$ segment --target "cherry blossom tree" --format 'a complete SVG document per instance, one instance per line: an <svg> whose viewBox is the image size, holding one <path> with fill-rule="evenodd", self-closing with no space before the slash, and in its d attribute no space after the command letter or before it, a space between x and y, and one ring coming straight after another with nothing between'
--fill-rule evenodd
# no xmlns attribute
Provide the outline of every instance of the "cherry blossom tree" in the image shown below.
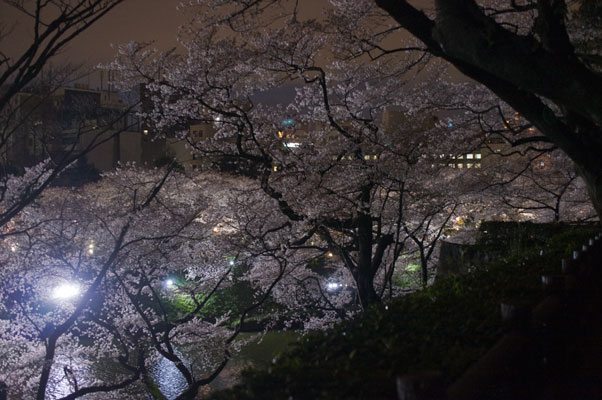
<svg viewBox="0 0 602 400"><path fill-rule="evenodd" d="M536 220L556 222L565 221L588 221L595 217L595 213L587 196L583 181L573 168L571 161L562 153L556 151L554 152L541 154L528 162L508 164L504 166L499 164L489 189L502 206L508 210L508 214L518 214L517 219L527 215Z"/></svg>
<svg viewBox="0 0 602 400"><path fill-rule="evenodd" d="M74 66L66 66L62 68L54 68L49 65L53 58L72 41L123 1L119 0L30 1L2 0L3 5L17 10L24 18L25 23L30 23L33 36L31 40L19 54L12 54L4 46L14 40L9 21L0 21L0 117L0 153L3 157L8 153L13 152L12 143L24 139L19 137L25 128L30 131L42 121L49 122L44 110L52 102L50 98L57 87L73 79L79 68ZM0 179L0 226L5 227L28 205L36 199L59 175L62 171L96 147L110 139L109 131L115 132L110 127L117 118L96 130L95 138L82 148L72 147L58 157L44 161L32 167L18 177L14 176L15 171L8 169L4 159ZM52 137L57 132L51 132L52 127L48 123L37 136ZM52 79L42 72L52 72ZM80 136L89 133L89 130L79 132Z"/></svg>
<svg viewBox="0 0 602 400"><path fill-rule="evenodd" d="M123 168L82 192L46 188L61 168L38 166L5 181L2 289L3 354L0 377L14 394L38 398L121 397L153 388L151 365L159 358L172 362L187 383L179 398L192 398L227 365L248 316L268 301L278 303L271 312L280 315L273 323L301 319L305 327L324 327L397 292L392 279L403 255L418 254L424 284L437 251L437 244L453 217L471 205L481 176L473 170L450 168L451 159L500 139L536 160L558 146L575 162L596 201L596 160L580 154L582 143L572 142L573 133L598 131L595 106L584 108L567 100L570 96L536 85L550 77L525 84L543 62L531 54L517 57L524 41L537 45L532 51L550 61L555 50L549 35L562 37L562 25L547 6L562 2L480 7L471 2L437 2L432 19L405 2L332 0L322 21L305 19L301 2L269 0L204 0L191 7L197 17L180 31L183 52L158 53L136 42L123 46L112 68L120 70L124 87L144 84L149 106L142 114L157 135L179 135L196 155L214 163L226 159L238 168L235 176L200 174L192 180L173 171L146 171ZM518 46L516 50L501 45L505 64L532 59L531 70L501 72L491 63L501 51L496 47L490 61L449 41L450 33L477 35L465 45L485 38L456 18L468 9L467 19L480 21L490 29L492 44L507 39ZM233 315L202 316L211 299L236 279L252 286L255 294L232 328ZM452 90L439 75L442 65L429 56L444 58L491 90L460 83ZM569 53L556 63L590 73L596 57ZM287 84L294 92L293 102L259 102ZM423 42L389 47L403 26ZM194 141L187 128L192 122L205 127L210 136ZM535 20L553 23L531 31ZM560 82L571 81L565 72Z"/></svg>
<svg viewBox="0 0 602 400"><path fill-rule="evenodd" d="M241 330L247 315L265 301L271 289L260 291L238 316L218 315L208 316L204 311L215 293L230 286L235 265L227 261L234 250L224 236L215 234L214 229L222 221L232 218L209 197L219 195L224 181L206 176L192 180L170 170L162 171L124 168L105 176L102 181L81 191L62 188L48 189L12 223L13 233L3 240L1 301L3 358L0 378L7 384L10 396L71 399L98 394L102 398L120 398L145 390L153 392L152 366L160 357L171 362L187 382L179 398L186 399L195 398L199 388L216 377L240 345L235 339ZM273 288L281 277L277 275L271 284ZM231 317L240 321L231 328ZM244 263L243 255L236 262ZM280 260L285 269L287 261Z"/></svg>
<svg viewBox="0 0 602 400"><path fill-rule="evenodd" d="M601 191L602 168L598 155L600 148L600 131L602 124L599 96L602 83L599 73L600 63L599 43L596 39L600 33L599 4L589 1L446 1L434 1L434 8L423 10L407 1L377 0L356 2L336 1L341 14L366 22L361 33L362 52L370 52L374 58L406 50L421 51L449 62L465 75L487 87L501 99L534 125L543 136L531 140L551 142L564 152L575 164L577 171L583 179L598 215L602 214ZM400 30L407 31L421 42L421 46L383 46L383 38ZM384 16L391 17L390 24L383 29L374 28L375 17L382 20Z"/></svg>
<svg viewBox="0 0 602 400"><path fill-rule="evenodd" d="M405 84L400 78L421 61L412 59L403 65L377 61L347 60L324 61L324 54L334 50L328 44L338 33L330 34L328 26L315 21L297 19L297 8L272 8L277 2L269 3L203 2L195 21L182 29L181 43L187 54L159 54L135 42L121 48L119 59L110 67L120 70L126 85L144 83L155 107L142 116L152 121L158 132L191 123L204 124L214 131L213 137L200 141L191 141L186 130L181 133L181 139L189 141L192 150L207 157L227 157L238 162L243 170L252 171L270 210L261 211L264 234L283 234L282 246L336 256L351 278L363 308L380 300L375 279L381 275L390 277L410 233L418 239L419 231L428 236L435 231L433 246L453 211L453 201L442 200L444 205L428 208L429 219L445 213L442 223L408 224L407 218L433 187L448 188L447 196L431 196L430 201L460 195L460 185L451 183L459 173L447 167L446 158L473 145L478 136L466 126L451 127L439 120L422 91ZM256 102L256 94L281 87L285 82L297 85L293 103L273 106ZM383 119L386 114L400 116L385 129ZM455 131L454 141L448 141L451 129ZM299 275L297 281L310 282ZM324 293L322 286L313 292Z"/></svg>

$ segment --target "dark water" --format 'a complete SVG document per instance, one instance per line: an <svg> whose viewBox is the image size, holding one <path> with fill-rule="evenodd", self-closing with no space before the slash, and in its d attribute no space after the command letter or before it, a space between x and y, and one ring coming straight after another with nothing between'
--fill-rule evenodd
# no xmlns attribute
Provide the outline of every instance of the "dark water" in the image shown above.
<svg viewBox="0 0 602 400"><path fill-rule="evenodd" d="M201 388L201 395L210 391L228 388L235 384L238 375L242 370L250 365L254 365L258 367L266 367L271 364L273 359L291 343L297 340L299 334L292 332L270 332L250 342L243 346L240 352L236 353L219 376L206 388ZM150 375L161 392L168 400L174 400L187 386L185 379L173 363L164 358L160 358L150 369ZM70 394L72 390L72 382L61 368L53 369L47 397L53 400ZM105 374L93 369L94 363L86 364L74 358L69 363L69 367L78 377L80 387ZM193 352L189 354L178 354L186 363L193 362L192 358L201 356ZM212 371L201 371L194 367L195 376L207 375ZM151 398L150 395L139 392L131 395L137 398ZM247 334L241 334L241 340L249 339L255 335ZM66 360L58 360L57 365L64 365ZM101 370L111 370L110 366Z"/></svg>
<svg viewBox="0 0 602 400"><path fill-rule="evenodd" d="M240 371L251 364L259 367L264 366L268 366L277 355L284 350L291 343L297 340L299 334L292 332L269 332L260 338L245 345L229 362L222 372L209 386L210 390L218 390L228 388L234 384ZM153 369L151 375L159 389L168 400L174 400L186 387L186 381L174 364L162 357ZM245 339L252 336L244 333L241 339ZM208 392L205 388L202 392Z"/></svg>

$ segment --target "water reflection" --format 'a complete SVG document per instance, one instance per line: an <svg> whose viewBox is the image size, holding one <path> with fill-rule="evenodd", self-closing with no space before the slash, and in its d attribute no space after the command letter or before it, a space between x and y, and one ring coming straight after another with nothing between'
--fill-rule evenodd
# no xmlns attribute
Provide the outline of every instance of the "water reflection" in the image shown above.
<svg viewBox="0 0 602 400"><path fill-rule="evenodd" d="M152 378L163 395L169 400L173 400L187 387L187 383L184 377L174 364L174 363L161 356L159 360L151 367L150 372ZM178 357L182 357L179 353Z"/></svg>
<svg viewBox="0 0 602 400"><path fill-rule="evenodd" d="M253 341L243 346L240 352L236 354L217 378L211 383L209 388L203 388L202 393L228 388L235 384L240 371L251 364L264 367L270 364L274 356L285 349L287 345L298 338L298 334L291 332L269 332L259 341ZM52 369L47 395L48 399L57 399L68 395L73 392L75 386L84 387L99 378L104 380L111 381L109 374L116 371L116 364L109 363L88 362L79 358L63 357L57 359ZM161 356L153 364L149 369L150 375L157 387L168 400L173 400L185 390L187 386L186 379L172 362ZM211 357L211 355L198 350L194 352L176 353L189 368L192 362L196 367L200 365L198 358ZM198 368L192 368L197 378L208 375L211 371L202 371ZM242 334L243 339L247 335L251 334ZM131 390L136 391L136 387Z"/></svg>
<svg viewBox="0 0 602 400"><path fill-rule="evenodd" d="M203 394L215 390L227 389L235 384L240 373L243 369L252 364L262 367L268 367L275 355L285 350L288 345L297 340L300 334L293 332L272 331L243 346L240 352L235 354L221 373L208 387L202 389ZM162 356L151 370L151 376L164 396L170 400L175 399L187 386L186 380L174 364ZM194 352L186 356L178 353L179 357L186 363L193 361L189 357L202 357L200 353ZM255 334L241 334L240 338L244 340L255 336ZM207 375L212 371L202 371ZM195 370L197 375L201 371ZM211 356L204 353L205 357Z"/></svg>
<svg viewBox="0 0 602 400"><path fill-rule="evenodd" d="M90 384L91 379L91 374L88 363L80 358L74 358L63 355L57 355L50 373L47 392L47 398L52 399L56 399L64 397L72 393L76 387L84 387Z"/></svg>

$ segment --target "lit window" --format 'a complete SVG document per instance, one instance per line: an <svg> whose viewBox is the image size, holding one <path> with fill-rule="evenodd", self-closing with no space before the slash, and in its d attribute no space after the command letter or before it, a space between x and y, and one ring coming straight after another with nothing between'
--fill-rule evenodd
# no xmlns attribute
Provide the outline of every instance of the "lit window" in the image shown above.
<svg viewBox="0 0 602 400"><path fill-rule="evenodd" d="M476 168L481 168L481 163L475 163L474 166Z"/></svg>
<svg viewBox="0 0 602 400"><path fill-rule="evenodd" d="M472 168L473 164L471 163L467 163L466 166L468 168Z"/></svg>
<svg viewBox="0 0 602 400"><path fill-rule="evenodd" d="M473 157L473 154L467 154L466 157L468 159L473 159L474 155Z"/></svg>
<svg viewBox="0 0 602 400"><path fill-rule="evenodd" d="M459 168L463 168L463 163L462 165L461 163L456 166Z"/></svg>
<svg viewBox="0 0 602 400"><path fill-rule="evenodd" d="M376 156L375 154L373 157L373 160L377 160L378 158L377 154Z"/></svg>
<svg viewBox="0 0 602 400"><path fill-rule="evenodd" d="M452 168L456 168L456 165L452 163L448 164L448 166Z"/></svg>
<svg viewBox="0 0 602 400"><path fill-rule="evenodd" d="M475 155L476 160L477 159L481 159L481 155L482 154L478 153L476 154Z"/></svg>
<svg viewBox="0 0 602 400"><path fill-rule="evenodd" d="M540 167L544 167L545 165L546 164L542 161L541 163L540 161Z"/></svg>
<svg viewBox="0 0 602 400"><path fill-rule="evenodd" d="M463 155L460 155L456 158L461 159L465 158L464 157Z"/></svg>
<svg viewBox="0 0 602 400"><path fill-rule="evenodd" d="M148 129L144 129L143 132L144 135L148 135L149 131Z"/></svg>
<svg viewBox="0 0 602 400"><path fill-rule="evenodd" d="M273 171L276 172L278 171L278 168L275 164L273 167Z"/></svg>
<svg viewBox="0 0 602 400"><path fill-rule="evenodd" d="M365 155L364 158L366 160L370 160L371 156L370 158L370 155Z"/></svg>

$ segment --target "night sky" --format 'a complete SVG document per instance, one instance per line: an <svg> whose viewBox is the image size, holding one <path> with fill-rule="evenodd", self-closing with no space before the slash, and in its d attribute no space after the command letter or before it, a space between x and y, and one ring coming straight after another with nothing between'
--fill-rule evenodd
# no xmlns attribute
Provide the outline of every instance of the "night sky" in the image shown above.
<svg viewBox="0 0 602 400"><path fill-rule="evenodd" d="M68 61L92 65L112 59L115 51L110 45L124 43L131 40L140 41L148 41L155 40L158 48L165 49L174 46L178 26L187 21L187 17L175 9L182 0L128 0L119 5L89 29L71 42L69 47L54 61L58 63ZM31 19L24 17L7 5L0 3L0 13L3 25L11 29L10 40L2 40L0 44L1 50L13 55L31 41L32 33Z"/></svg>
<svg viewBox="0 0 602 400"><path fill-rule="evenodd" d="M84 32L70 44L68 49L63 52L62 59L79 62L85 62L91 65L112 59L114 52L110 45L124 43L131 40L140 41L148 41L155 40L158 48L165 49L174 46L178 27L187 21L190 16L178 11L177 7L183 0L128 0L111 11L91 28ZM32 26L30 18L25 18L11 7L0 2L0 23L4 30L11 30L10 37L0 41L0 50L12 55L27 44L32 36ZM301 0L301 17L312 17L319 18L323 6L329 0ZM410 2L422 8L429 4L429 0L417 0Z"/></svg>
<svg viewBox="0 0 602 400"><path fill-rule="evenodd" d="M114 46L132 41L145 42L153 41L156 48L164 51L177 45L178 27L186 23L193 15L190 11L187 13L177 9L182 0L126 0L69 43L57 57L53 58L50 64L59 67L64 64L82 64L84 68L82 72L97 65L111 61L117 52ZM0 1L0 21L3 30L9 32L9 36L0 40L0 51L14 58L21 55L30 44L33 36L33 19ZM327 0L301 0L300 18L319 18ZM76 81L87 84L92 88L100 88L101 80L99 72L93 72ZM282 102L292 99L293 93L291 87L284 87L282 93L272 94L262 101L269 102L274 95Z"/></svg>
<svg viewBox="0 0 602 400"><path fill-rule="evenodd" d="M154 41L154 46L164 51L177 45L178 27L188 21L192 14L177 10L181 0L126 0L73 40L52 62L56 67L66 63L82 64L86 67L92 67L113 60L116 50L111 46L134 41L145 42ZM30 43L33 35L33 20L0 1L0 21L3 30L9 32L8 37L0 39L0 51L13 57L21 54ZM327 0L301 0L299 18L319 18ZM83 79L92 87L99 86L100 76L97 72ZM423 8L430 0L415 0L414 4Z"/></svg>
<svg viewBox="0 0 602 400"><path fill-rule="evenodd" d="M55 62L81 62L91 65L111 60L115 52L111 45L125 43L131 41L155 41L156 48L167 49L175 46L178 27L187 21L191 15L176 10L182 0L128 0L111 11L93 26L76 38ZM0 13L2 24L11 30L9 40L1 40L0 45L0 50L13 56L30 42L32 35L32 21L4 3L0 3ZM326 0L302 0L303 16L319 17L321 7Z"/></svg>

